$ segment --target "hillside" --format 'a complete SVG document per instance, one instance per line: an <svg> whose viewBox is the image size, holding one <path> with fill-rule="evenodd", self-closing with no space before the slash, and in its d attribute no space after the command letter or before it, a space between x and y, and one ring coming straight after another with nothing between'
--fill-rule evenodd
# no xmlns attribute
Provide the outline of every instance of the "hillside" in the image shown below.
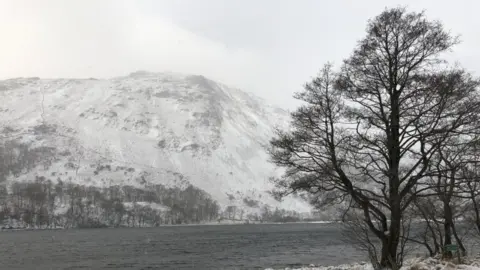
<svg viewBox="0 0 480 270"><path fill-rule="evenodd" d="M3 170L3 179L10 181L31 181L38 176L84 186L107 187L116 185L147 189L153 185L160 184L168 188L185 188L191 185L205 191L223 207L234 205L249 212L256 212L264 205L302 212L309 211L308 204L292 197L279 204L268 193L273 187L267 178L280 173L269 162L264 149L272 135L273 127L287 127L290 118L286 111L269 105L263 100L252 95L199 76L165 73L136 72L127 76L108 79L55 79L19 78L0 81L0 126L3 130L2 141L15 145L21 145L28 148L29 161L9 166L16 172Z"/></svg>

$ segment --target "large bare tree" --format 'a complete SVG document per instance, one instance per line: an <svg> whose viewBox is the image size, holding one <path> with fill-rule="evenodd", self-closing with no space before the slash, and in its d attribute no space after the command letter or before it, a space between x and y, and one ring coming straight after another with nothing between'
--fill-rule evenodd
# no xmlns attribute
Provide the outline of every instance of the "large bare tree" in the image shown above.
<svg viewBox="0 0 480 270"><path fill-rule="evenodd" d="M477 89L480 83L467 72L457 67L450 67L440 59L441 55L457 43L457 39L444 30L441 23L427 20L424 13L411 13L402 8L387 9L368 23L366 37L360 41L350 57L344 61L340 71L334 72L331 65L326 65L318 76L305 86L304 90L294 96L305 103L293 113L292 129L278 132L271 142L270 156L275 165L287 168L284 177L278 180L279 186L287 187L289 191L307 191L333 202L348 198L363 210L363 220L373 235L378 238L381 244L378 261L381 267L398 268L402 263L403 258L399 248L403 237L402 226L403 213L415 199L417 195L428 189L429 185L421 185L424 178L436 174L432 170L431 161L441 145L450 137L473 132L480 106Z"/></svg>

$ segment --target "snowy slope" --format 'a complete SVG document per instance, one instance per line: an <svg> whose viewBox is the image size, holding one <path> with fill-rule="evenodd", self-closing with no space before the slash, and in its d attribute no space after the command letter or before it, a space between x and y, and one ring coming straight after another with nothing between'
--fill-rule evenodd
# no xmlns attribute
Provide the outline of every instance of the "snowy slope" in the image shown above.
<svg viewBox="0 0 480 270"><path fill-rule="evenodd" d="M43 165L21 175L17 179L30 179L35 175L65 178L69 181L96 186L123 184L142 186L152 183L160 183L169 186L183 186L190 183L208 192L223 205L240 204L243 198L251 198L275 206L279 204L265 192L273 188L267 178L278 173L270 163L264 149L270 139L274 126L287 127L289 120L288 112L268 105L257 97L212 81L203 77L169 73L134 72L128 76L102 80L92 79L52 79L22 78L0 81L0 128L4 128L4 135L11 136L33 145L55 147L57 153L62 153ZM279 207L300 211L309 211L306 203L291 199L282 203Z"/></svg>

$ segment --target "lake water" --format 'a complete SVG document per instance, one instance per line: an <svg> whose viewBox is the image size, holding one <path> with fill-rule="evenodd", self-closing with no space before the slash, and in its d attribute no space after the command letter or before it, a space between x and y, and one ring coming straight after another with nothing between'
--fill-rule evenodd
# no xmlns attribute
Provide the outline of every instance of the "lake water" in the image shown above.
<svg viewBox="0 0 480 270"><path fill-rule="evenodd" d="M199 226L177 226L153 228L97 229L42 231L9 231L0 233L0 269L179 269L264 269L268 267L281 268L311 264L334 265L357 261L366 261L366 256L342 240L339 226L332 224L280 224L276 225L233 225Z"/></svg>

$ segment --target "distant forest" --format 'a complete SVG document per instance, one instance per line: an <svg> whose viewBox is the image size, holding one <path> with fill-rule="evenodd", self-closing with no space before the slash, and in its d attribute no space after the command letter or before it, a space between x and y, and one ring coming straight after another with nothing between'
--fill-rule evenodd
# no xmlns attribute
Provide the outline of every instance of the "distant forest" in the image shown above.
<svg viewBox="0 0 480 270"><path fill-rule="evenodd" d="M130 186L112 186L103 188L66 183L60 180L56 183L41 177L32 182L13 182L9 188L5 185L0 185L0 222L6 226L33 228L88 228L111 227L146 227L159 226L165 224L192 224L224 220L270 222L289 222L301 220L296 212L276 209L272 210L267 206L262 207L261 214L245 214L244 210L236 206L228 206L222 210L218 203L205 192L193 186L184 189L176 188L168 188L162 185L151 185L146 190Z"/></svg>
<svg viewBox="0 0 480 270"><path fill-rule="evenodd" d="M4 222L12 220L19 221L28 227L45 227L49 228L62 227L66 228L77 227L113 227L126 226L133 227L156 226L164 224L198 223L204 221L210 221L218 219L220 206L204 192L192 186L182 190L175 188L166 188L161 185L152 186L147 190L126 186L112 186L107 188L89 187L59 181L55 184L50 180L40 177L33 182L22 183L14 182L9 193L4 185L0 192L0 201L1 207L0 220Z"/></svg>
<svg viewBox="0 0 480 270"><path fill-rule="evenodd" d="M260 222L291 222L300 220L299 214L292 211L273 209L251 198L244 198L238 201L231 200L230 204L222 208L208 193L191 185L185 188L169 187L159 184L150 186L144 182L142 187L116 185L105 187L88 186L75 184L71 177L63 179L56 173L52 173L53 180L41 176L29 181L11 181L40 166L47 168L64 158L68 160L64 167L69 170L78 170L78 158L73 157L69 151L59 151L55 147L35 146L17 139L0 140L0 223L5 227L56 228L128 227L148 227L166 224L192 224L227 220L239 222L255 221ZM32 129L33 135L41 136L55 132L55 126L43 124ZM92 174L96 175L104 170L112 170L111 165L96 165L96 169ZM13 129L4 128L2 134L9 135ZM116 167L131 172L134 168Z"/></svg>

